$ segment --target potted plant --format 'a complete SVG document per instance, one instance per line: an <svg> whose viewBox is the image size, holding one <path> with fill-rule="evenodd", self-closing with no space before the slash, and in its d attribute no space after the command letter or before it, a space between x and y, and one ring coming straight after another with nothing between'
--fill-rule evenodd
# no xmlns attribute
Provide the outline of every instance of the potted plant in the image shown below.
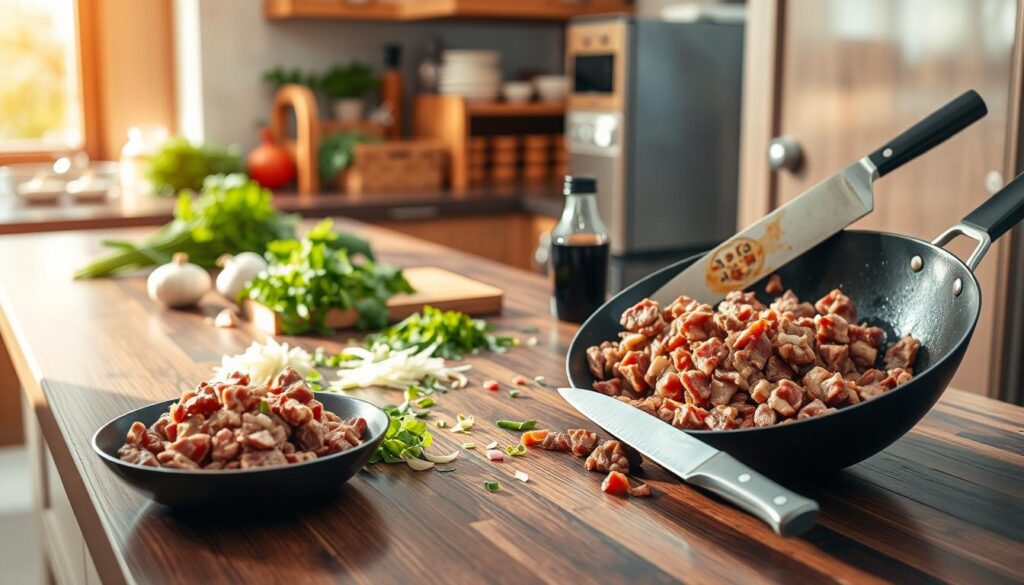
<svg viewBox="0 0 1024 585"><path fill-rule="evenodd" d="M317 83L315 75L303 73L299 68L295 67L288 69L279 66L264 71L262 79L266 83L275 91L288 84L297 84L311 87L315 87Z"/></svg>
<svg viewBox="0 0 1024 585"><path fill-rule="evenodd" d="M377 81L370 67L364 64L354 62L346 66L336 64L320 78L318 84L319 88L333 103L333 107L336 119L341 122L357 122L363 118L364 108L364 96L376 85Z"/></svg>

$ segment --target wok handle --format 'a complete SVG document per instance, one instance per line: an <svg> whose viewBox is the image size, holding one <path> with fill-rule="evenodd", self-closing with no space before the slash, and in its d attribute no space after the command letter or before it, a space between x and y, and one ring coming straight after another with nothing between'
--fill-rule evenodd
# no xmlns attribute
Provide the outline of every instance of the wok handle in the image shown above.
<svg viewBox="0 0 1024 585"><path fill-rule="evenodd" d="M953 136L987 114L987 108L984 101L976 91L968 90L869 155L870 160L877 168L879 177L884 176Z"/></svg>
<svg viewBox="0 0 1024 585"><path fill-rule="evenodd" d="M815 525L819 510L818 504L814 501L794 493L753 470L726 453L720 451L695 469L685 478L687 482L713 492L764 521L771 526L776 533L782 536L797 536Z"/></svg>
<svg viewBox="0 0 1024 585"><path fill-rule="evenodd" d="M987 233L992 241L996 240L1007 231L1024 219L1024 173L1022 173L984 202L965 217L961 223L981 230Z"/></svg>

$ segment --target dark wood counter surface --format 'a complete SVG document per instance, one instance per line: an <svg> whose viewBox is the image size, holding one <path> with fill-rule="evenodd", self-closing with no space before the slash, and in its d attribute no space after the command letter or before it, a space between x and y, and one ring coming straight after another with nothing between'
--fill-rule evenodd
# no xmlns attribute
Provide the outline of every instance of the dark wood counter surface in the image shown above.
<svg viewBox="0 0 1024 585"><path fill-rule="evenodd" d="M409 194L382 194L353 197L332 192L303 198L294 193L275 193L274 202L280 209L307 217L342 216L362 221L417 220L472 215L505 213L518 211L556 217L560 214L563 202L557 186L542 187L517 186L472 190L458 197L447 191ZM174 198L152 198L129 204L118 199L99 203L74 203L62 200L56 205L26 205L12 196L0 197L0 234L29 233L66 230L115 228L160 225L171 219L174 203Z"/></svg>
<svg viewBox="0 0 1024 585"><path fill-rule="evenodd" d="M934 582L987 583L1020 582L1024 565L1024 409L951 390L917 428L881 454L837 474L788 486L821 502L821 524L800 538L778 538L764 524L648 465L646 475L656 494L650 499L621 499L600 493L601 475L585 472L580 461L564 454L533 452L502 464L487 461L482 448L462 453L453 473L413 472L408 467L379 465L358 474L332 500L289 512L270 502L243 518L210 512L206 517L176 515L145 500L109 472L90 448L90 436L107 420L147 403L170 398L208 376L222 354L240 352L258 335L245 327L235 330L213 329L203 318L218 308L212 298L197 312L161 310L148 301L141 276L73 283L71 271L97 250L100 238L142 236L142 230L4 236L0 238L0 331L39 423L95 565L104 582L259 583L503 583L670 582L811 583ZM431 427L442 451L472 439L480 447L494 439L509 444L517 434L493 427L497 418L534 418L550 429L587 424L550 389L530 387L517 399L479 387L486 377L508 382L515 374L544 376L551 385L565 384L563 355L575 329L548 316L548 282L536 276L379 229L344 221L341 225L370 238L383 259L406 266L438 265L504 288L507 310L493 321L505 331L537 326L538 345L518 347L506 354L472 356L471 387L440 396L435 415L450 421L456 412L476 415L477 427L469 437ZM346 332L333 339L295 339L308 348L349 338ZM503 489L494 495L482 489L483 480L500 480ZM516 468L532 478L525 485L511 478Z"/></svg>

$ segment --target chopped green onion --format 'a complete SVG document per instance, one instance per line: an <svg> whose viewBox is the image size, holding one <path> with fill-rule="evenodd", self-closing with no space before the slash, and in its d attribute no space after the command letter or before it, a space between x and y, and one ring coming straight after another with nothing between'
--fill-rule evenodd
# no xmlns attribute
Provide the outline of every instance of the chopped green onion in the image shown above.
<svg viewBox="0 0 1024 585"><path fill-rule="evenodd" d="M418 418L425 418L429 417L431 413L430 412L429 410L421 410L419 411L413 411L413 414Z"/></svg>
<svg viewBox="0 0 1024 585"><path fill-rule="evenodd" d="M466 442L462 444L462 448L469 450L470 449L474 449L476 445L475 444L474 442Z"/></svg>
<svg viewBox="0 0 1024 585"><path fill-rule="evenodd" d="M466 416L461 414L457 414L457 424L452 429L453 432L460 432L465 434L469 434L476 421L473 416Z"/></svg>
<svg viewBox="0 0 1024 585"><path fill-rule="evenodd" d="M261 400L259 405L259 409L262 414L271 415L271 408L268 402Z"/></svg>
<svg viewBox="0 0 1024 585"><path fill-rule="evenodd" d="M500 428L509 430L526 431L534 429L537 423L535 420L519 421L500 420L495 423Z"/></svg>
<svg viewBox="0 0 1024 585"><path fill-rule="evenodd" d="M439 420L435 423L438 428L446 428L448 423L444 420Z"/></svg>
<svg viewBox="0 0 1024 585"><path fill-rule="evenodd" d="M420 395L420 388L417 386L411 384L404 392L404 399L407 401L411 401L417 399Z"/></svg>
<svg viewBox="0 0 1024 585"><path fill-rule="evenodd" d="M517 389L511 389L507 392L511 398L515 398L519 396L521 392Z"/></svg>
<svg viewBox="0 0 1024 585"><path fill-rule="evenodd" d="M545 381L545 377L541 375L539 375L534 377L534 382L538 385L544 387L546 387Z"/></svg>
<svg viewBox="0 0 1024 585"><path fill-rule="evenodd" d="M428 397L421 398L416 401L416 405L421 408L427 408L435 405L437 401L433 398L428 396Z"/></svg>
<svg viewBox="0 0 1024 585"><path fill-rule="evenodd" d="M453 467L435 467L435 470L441 473L446 473L453 472L457 469Z"/></svg>
<svg viewBox="0 0 1024 585"><path fill-rule="evenodd" d="M519 327L519 331L523 333L537 333L541 330L536 326L524 326L520 328Z"/></svg>
<svg viewBox="0 0 1024 585"><path fill-rule="evenodd" d="M500 484L496 481L485 481L483 485L485 489L492 493L498 492L501 488Z"/></svg>
<svg viewBox="0 0 1024 585"><path fill-rule="evenodd" d="M527 450L525 445L519 444L511 445L505 448L505 453L511 456L519 456L525 454Z"/></svg>

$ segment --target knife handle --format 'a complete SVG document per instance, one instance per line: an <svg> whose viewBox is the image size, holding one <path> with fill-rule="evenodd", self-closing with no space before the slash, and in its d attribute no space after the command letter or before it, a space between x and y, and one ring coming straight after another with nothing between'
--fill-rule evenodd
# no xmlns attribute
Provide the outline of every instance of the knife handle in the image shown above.
<svg viewBox="0 0 1024 585"><path fill-rule="evenodd" d="M976 91L968 90L869 155L870 160L877 167L879 177L884 176L953 136L988 113L986 104Z"/></svg>
<svg viewBox="0 0 1024 585"><path fill-rule="evenodd" d="M720 451L695 469L685 480L689 483L704 488L717 494L769 524L776 533L782 536L793 536L801 534L815 525L819 510L816 502L792 492L753 470L726 453Z"/></svg>

